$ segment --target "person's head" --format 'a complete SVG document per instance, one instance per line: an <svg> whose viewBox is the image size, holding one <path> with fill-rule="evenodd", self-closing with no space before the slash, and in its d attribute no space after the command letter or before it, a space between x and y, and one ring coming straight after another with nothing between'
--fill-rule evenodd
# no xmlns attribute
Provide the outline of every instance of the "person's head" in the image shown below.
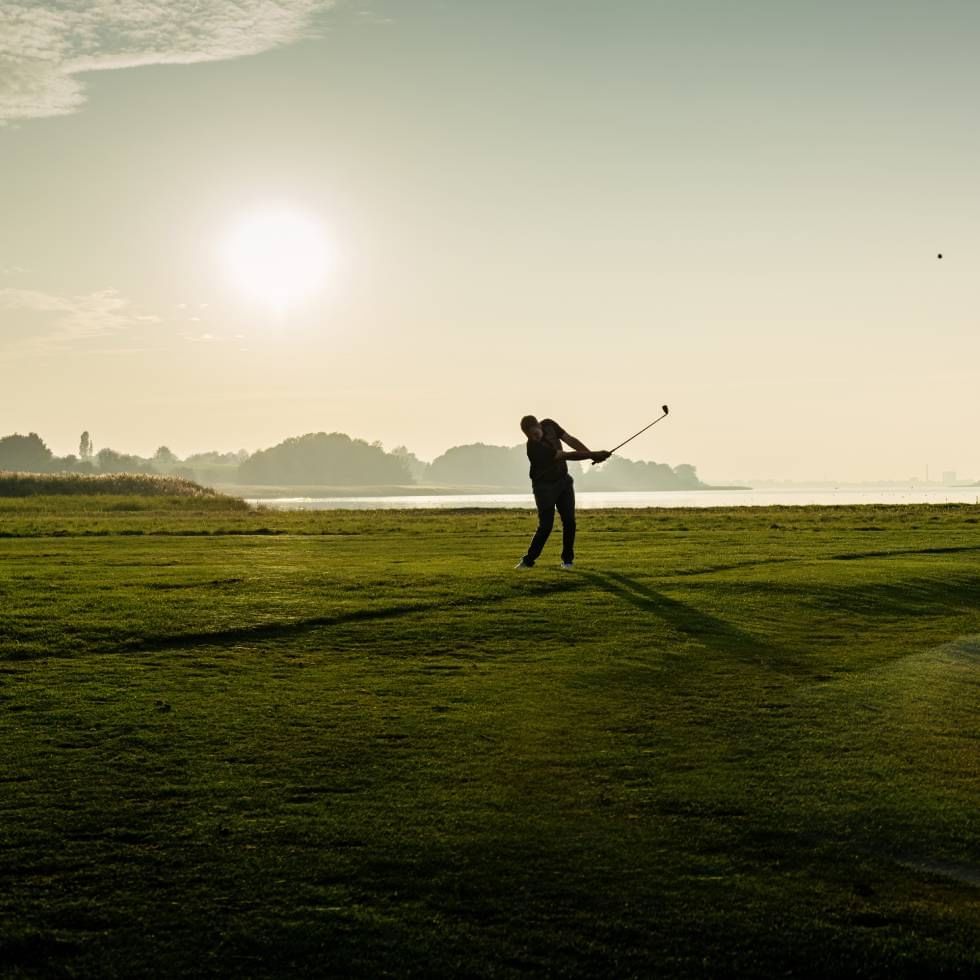
<svg viewBox="0 0 980 980"><path fill-rule="evenodd" d="M534 415L525 415L520 422L520 427L529 440L538 441L543 437L543 431L539 422Z"/></svg>

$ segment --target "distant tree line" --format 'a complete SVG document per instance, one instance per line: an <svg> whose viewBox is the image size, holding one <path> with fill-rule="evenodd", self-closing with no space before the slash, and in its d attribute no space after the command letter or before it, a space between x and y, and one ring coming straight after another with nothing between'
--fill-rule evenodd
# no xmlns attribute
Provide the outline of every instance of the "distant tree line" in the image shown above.
<svg viewBox="0 0 980 980"><path fill-rule="evenodd" d="M129 473L172 476L205 484L234 484L264 486L368 486L377 487L432 486L495 490L526 490L528 486L528 464L524 444L510 447L478 443L453 447L427 464L401 445L388 453L379 442L370 443L341 433L311 433L287 439L277 445L251 454L245 451L196 453L181 459L164 444L150 458L121 453L107 447L96 451L90 432L81 433L78 455L55 456L37 433L13 434L0 438L0 470L33 473L72 473L86 475ZM569 464L581 490L684 490L704 487L690 463L671 467L663 463L635 462L618 456L599 467Z"/></svg>
<svg viewBox="0 0 980 980"><path fill-rule="evenodd" d="M96 454L92 452L87 432L83 434L81 455L55 456L38 434L32 432L27 435L13 434L0 438L0 470L41 473L64 472L85 474L106 473L146 473L153 472L150 462L139 457L122 454L106 447Z"/></svg>
<svg viewBox="0 0 980 980"><path fill-rule="evenodd" d="M578 485L581 490L604 491L688 490L701 489L706 486L698 479L695 466L681 463L673 468L666 464L630 460L615 456L600 466L595 468L585 468Z"/></svg>
<svg viewBox="0 0 980 980"><path fill-rule="evenodd" d="M272 448L258 451L240 464L238 471L238 482L245 484L270 485L323 485L327 486L384 485L400 486L415 482L404 458L384 451L379 443L372 444L338 433L325 434L321 432L290 438Z"/></svg>

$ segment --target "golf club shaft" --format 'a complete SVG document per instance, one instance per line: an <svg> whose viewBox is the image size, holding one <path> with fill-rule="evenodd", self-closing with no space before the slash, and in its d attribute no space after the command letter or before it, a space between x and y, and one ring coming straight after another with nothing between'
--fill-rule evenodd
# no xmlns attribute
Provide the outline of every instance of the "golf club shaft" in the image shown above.
<svg viewBox="0 0 980 980"><path fill-rule="evenodd" d="M658 422L667 417L667 414L665 413L624 441L609 451L613 453L640 435Z"/></svg>
<svg viewBox="0 0 980 980"><path fill-rule="evenodd" d="M633 435L612 449L609 453L614 453L623 446L639 436L668 415L667 406L664 405L665 410L663 414ZM594 460L592 465L596 465Z"/></svg>

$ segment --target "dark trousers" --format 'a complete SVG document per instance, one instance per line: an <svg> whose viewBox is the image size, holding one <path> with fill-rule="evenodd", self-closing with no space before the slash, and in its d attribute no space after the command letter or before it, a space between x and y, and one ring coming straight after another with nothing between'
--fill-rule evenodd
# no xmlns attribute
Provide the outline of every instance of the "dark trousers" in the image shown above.
<svg viewBox="0 0 980 980"><path fill-rule="evenodd" d="M556 509L562 521L563 544L561 558L563 562L572 563L574 559L574 544L576 529L574 485L571 477L567 476L561 480L551 483L537 483L532 485L538 513L538 525L524 560L529 564L533 564L540 555L553 528Z"/></svg>

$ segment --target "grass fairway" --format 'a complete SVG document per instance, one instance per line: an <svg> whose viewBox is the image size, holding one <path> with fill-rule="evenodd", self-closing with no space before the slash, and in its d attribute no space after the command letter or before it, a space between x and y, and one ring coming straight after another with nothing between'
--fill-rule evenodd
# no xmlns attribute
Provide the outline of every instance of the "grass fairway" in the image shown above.
<svg viewBox="0 0 980 980"><path fill-rule="evenodd" d="M0 973L6 976L683 977L759 976L975 977L980 969L980 724L980 508L966 506L581 512L578 568L560 573L555 538L533 572L511 571L534 527L529 512L255 513L211 499L80 498L0 500Z"/></svg>

